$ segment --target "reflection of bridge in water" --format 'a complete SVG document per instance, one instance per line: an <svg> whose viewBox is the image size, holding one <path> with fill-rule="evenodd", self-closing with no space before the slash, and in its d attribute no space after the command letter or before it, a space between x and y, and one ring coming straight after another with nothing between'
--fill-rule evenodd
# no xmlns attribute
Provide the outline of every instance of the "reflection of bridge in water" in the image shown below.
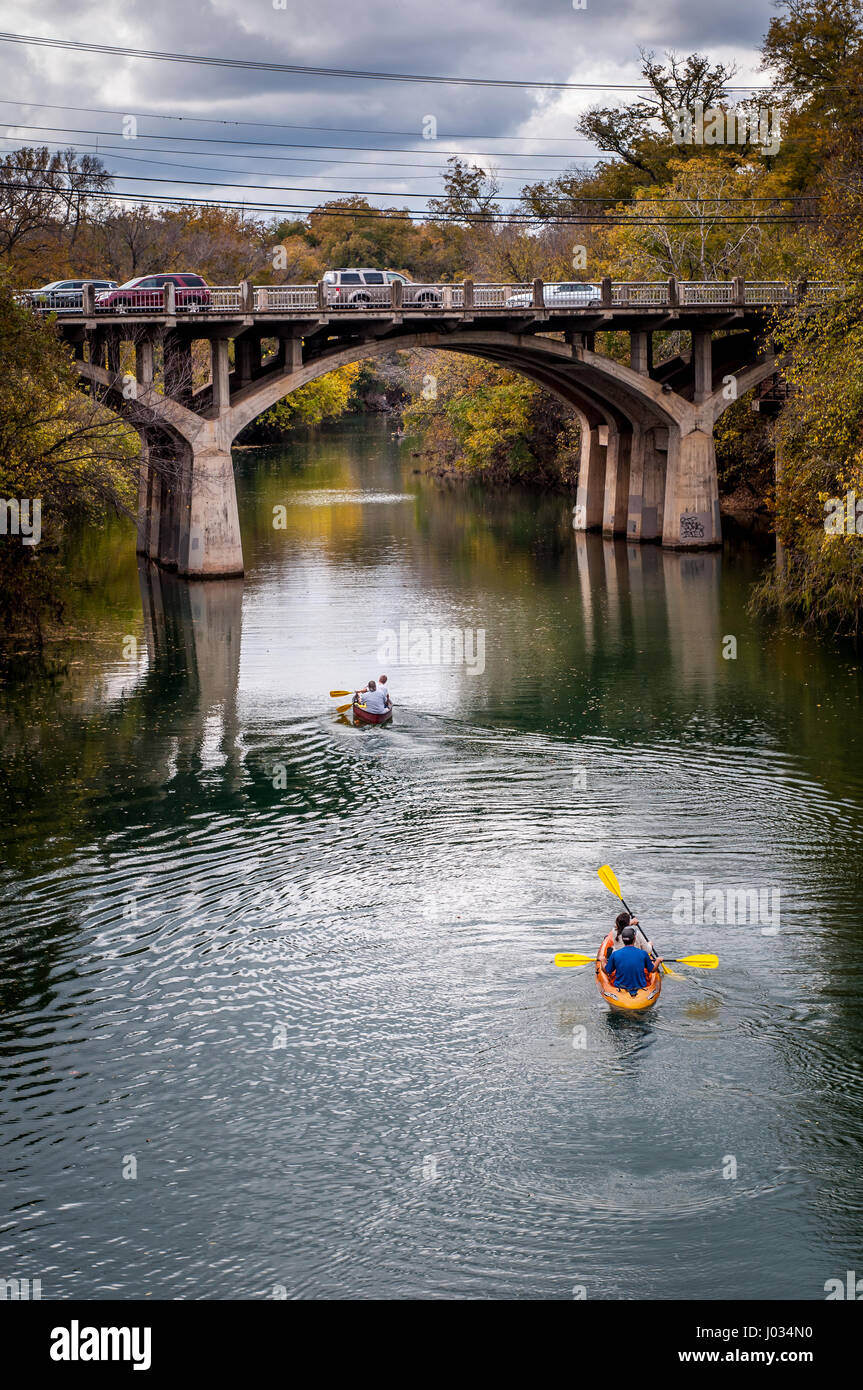
<svg viewBox="0 0 863 1390"><path fill-rule="evenodd" d="M671 281L623 285L604 280L596 303L552 308L541 280L528 285L384 286L377 302L332 305L325 286L225 287L208 291L209 301L192 313L175 304L173 284L166 286L159 300L103 312L86 286L80 312L63 313L59 321L61 334L73 345L81 378L137 429L142 439L138 552L185 577L208 578L242 575L243 560L230 445L245 426L293 390L336 368L401 348L445 350L486 358L524 375L565 402L581 421L582 443L575 527L638 541L658 541L668 548L706 548L721 540L713 426L724 410L746 391L775 374L778 363L767 334L771 314L787 305L822 301L828 287L735 281L696 284ZM691 335L692 349L654 366L653 333L678 329ZM625 332L631 341L627 365L594 350L597 331ZM192 344L201 339L208 342L212 374L206 386L193 389ZM120 369L123 346L135 353L134 380Z"/></svg>
<svg viewBox="0 0 863 1390"><path fill-rule="evenodd" d="M182 713L176 721L177 736L170 760L174 768L197 769L207 755L220 767L220 782L238 789L243 779L237 703L241 644L243 585L236 578L205 582L187 581L141 560L138 565L148 663L148 680L160 693L160 700L167 697ZM170 782L171 768L163 767L160 781Z"/></svg>
<svg viewBox="0 0 863 1390"><path fill-rule="evenodd" d="M161 785L199 776L205 768L222 789L237 791L247 779L238 693L239 686L244 586L241 580L188 581L142 560L138 564L148 668L140 692L153 723L173 730L170 747L161 740L156 780ZM580 533L573 538L572 583L580 598L572 608L573 623L580 630L575 647L581 654L579 670L589 685L622 679L613 653L631 646L636 634L656 651L644 660L671 664L681 688L697 688L708 705L721 666L720 585L721 556L716 552L666 551ZM512 648L489 655L489 680L501 692L522 685L522 671L536 662L531 620L514 630ZM445 584L445 566L432 535L426 542L431 569L424 570L421 553L415 557L417 573ZM494 569L481 577L492 603L503 602L509 586L498 585ZM562 636L562 647L552 655L553 668L570 660L569 634ZM639 687L638 702L649 708L653 697L650 689Z"/></svg>

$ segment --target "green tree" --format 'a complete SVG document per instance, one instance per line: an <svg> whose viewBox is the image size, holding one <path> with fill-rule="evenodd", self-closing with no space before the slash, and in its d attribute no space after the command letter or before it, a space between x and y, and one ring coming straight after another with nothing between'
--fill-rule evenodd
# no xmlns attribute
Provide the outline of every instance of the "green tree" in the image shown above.
<svg viewBox="0 0 863 1390"><path fill-rule="evenodd" d="M8 525L0 536L0 630L8 636L24 632L41 645L43 613L59 614L61 577L57 572L56 549L69 519L84 517L96 522L108 511L131 513L136 503L139 447L138 437L95 400L80 393L71 353L58 339L50 322L41 321L17 303L7 285L0 285L0 500L20 510L25 502L31 515L37 502L41 513L41 537L31 546Z"/></svg>

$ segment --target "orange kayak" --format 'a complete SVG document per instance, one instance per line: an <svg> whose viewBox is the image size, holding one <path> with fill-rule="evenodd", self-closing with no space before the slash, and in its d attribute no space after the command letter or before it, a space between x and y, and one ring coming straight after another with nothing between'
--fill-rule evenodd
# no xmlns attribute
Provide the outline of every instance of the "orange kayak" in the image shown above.
<svg viewBox="0 0 863 1390"><path fill-rule="evenodd" d="M662 977L659 971L652 973L646 986L633 995L614 986L602 967L608 947L613 940L610 932L603 941L598 951L595 969L597 986L602 997L614 1008L625 1011L638 1011L647 1009L657 1002L661 993Z"/></svg>

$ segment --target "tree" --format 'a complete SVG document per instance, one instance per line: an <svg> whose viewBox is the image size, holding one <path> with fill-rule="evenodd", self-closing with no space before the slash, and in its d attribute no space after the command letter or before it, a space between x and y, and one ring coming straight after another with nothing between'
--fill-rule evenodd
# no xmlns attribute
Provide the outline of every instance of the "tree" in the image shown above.
<svg viewBox="0 0 863 1390"><path fill-rule="evenodd" d="M859 78L861 52L863 52L863 19L858 0L778 0L784 14L773 18L762 46L762 68L774 71L774 93L792 103L809 104L815 99L820 108L840 116L847 111L848 78Z"/></svg>
<svg viewBox="0 0 863 1390"><path fill-rule="evenodd" d="M789 189L808 189L834 177L829 164L839 152L859 151L859 133L863 117L863 15L857 0L779 0L784 13L773 18L762 49L763 67L774 72L772 100L782 109L785 132L779 163Z"/></svg>
<svg viewBox="0 0 863 1390"><path fill-rule="evenodd" d="M432 214L447 217L470 227L488 221L499 214L499 206L495 200L499 196L500 185L496 170L492 168L488 173L478 166L470 165L456 156L451 156L447 162L447 168L444 174L444 193L442 197L429 199L428 208Z"/></svg>
<svg viewBox="0 0 863 1390"><path fill-rule="evenodd" d="M55 571L56 546L66 523L73 516L101 517L107 510L132 512L137 499L139 438L91 396L82 395L77 386L77 374L68 348L57 338L52 323L38 319L16 301L8 286L0 283L0 498L20 509L25 501L31 513L37 503L41 514L41 537L36 545L25 545L17 535L0 534L0 632L28 632L41 644L41 617L47 606L59 611L58 591L60 577Z"/></svg>
<svg viewBox="0 0 863 1390"><path fill-rule="evenodd" d="M673 275L685 280L729 279L738 274L758 274L765 234L760 221L765 205L756 200L771 193L769 175L755 165L740 165L735 159L711 155L669 162L671 181L660 189L636 189L635 202L617 210L624 224L612 227L607 234L607 254L616 274L624 278L658 279ZM730 219L725 199L734 199L734 218Z"/></svg>
<svg viewBox="0 0 863 1390"><path fill-rule="evenodd" d="M47 147L23 147L0 158L0 254L8 255L23 241L40 232L45 234L57 224L64 229L71 229L71 239L74 244L83 216L89 211L93 198L112 187L113 181L100 160L92 155L79 156L72 149L51 154Z"/></svg>
<svg viewBox="0 0 863 1390"><path fill-rule="evenodd" d="M650 182L660 181L669 158L688 147L675 147L673 140L676 113L682 110L693 112L696 102L701 102L705 109L723 105L727 98L727 86L736 69L719 64L712 66L706 56L696 53L682 59L672 52L666 53L666 64L656 62L654 53L641 49L641 73L651 90L651 95L642 97L622 107L597 107L581 116L577 128L581 134L595 143L599 149L615 156L638 171Z"/></svg>
<svg viewBox="0 0 863 1390"><path fill-rule="evenodd" d="M329 267L403 268L409 265L418 234L407 209L376 209L364 197L353 196L329 201L314 210L308 217L309 237L323 265Z"/></svg>

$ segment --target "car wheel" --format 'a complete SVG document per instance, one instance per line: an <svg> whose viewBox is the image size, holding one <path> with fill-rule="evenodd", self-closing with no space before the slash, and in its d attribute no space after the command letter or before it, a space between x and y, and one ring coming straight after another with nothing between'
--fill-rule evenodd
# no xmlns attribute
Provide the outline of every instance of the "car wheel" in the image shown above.
<svg viewBox="0 0 863 1390"><path fill-rule="evenodd" d="M119 301L113 306L119 314L124 314L128 312L129 308L129 304L125 301Z"/></svg>
<svg viewBox="0 0 863 1390"><path fill-rule="evenodd" d="M420 294L417 298L417 302L420 306L425 308L432 307L439 307L441 303L441 298L438 294L429 292Z"/></svg>
<svg viewBox="0 0 863 1390"><path fill-rule="evenodd" d="M350 304L359 304L365 306L371 305L371 296L367 294L357 294L351 297Z"/></svg>

